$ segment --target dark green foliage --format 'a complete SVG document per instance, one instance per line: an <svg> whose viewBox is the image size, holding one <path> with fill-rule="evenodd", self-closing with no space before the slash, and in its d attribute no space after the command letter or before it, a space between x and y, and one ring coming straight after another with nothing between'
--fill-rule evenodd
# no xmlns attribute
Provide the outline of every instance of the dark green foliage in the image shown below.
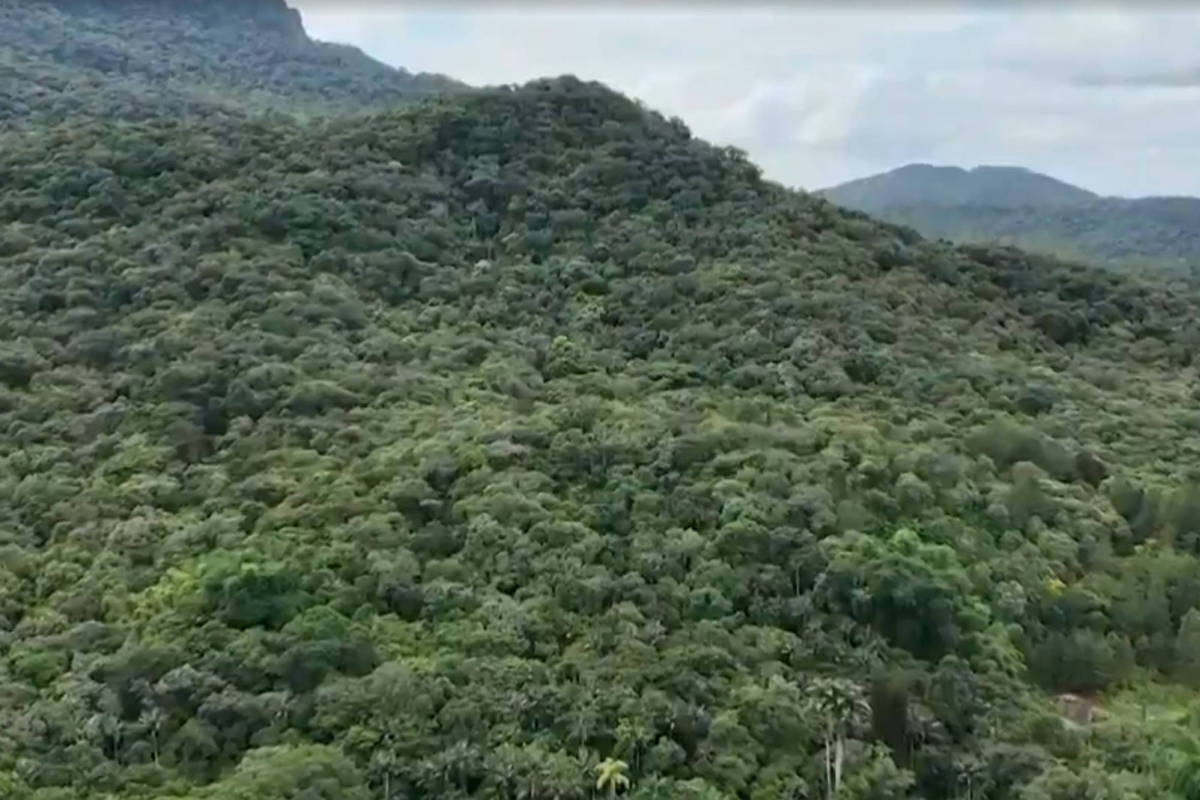
<svg viewBox="0 0 1200 800"><path fill-rule="evenodd" d="M1128 675L1133 661L1129 643L1118 638L1104 637L1086 629L1079 629L1070 634L1052 634L1031 653L1031 667L1049 687L1061 691L1092 693L1110 686Z"/></svg>
<svg viewBox="0 0 1200 800"><path fill-rule="evenodd" d="M2 0L0 8L0 121L57 121L81 114L136 119L192 114L241 116L248 110L277 112L303 116L385 107L466 87L443 76L407 73L372 60L354 47L310 41L302 28L298 12L279 0L123 0L119 4L102 0ZM96 194L97 205L116 211L124 201L119 183L113 182ZM13 235L0 238L0 253L23 245L21 239Z"/></svg>
<svg viewBox="0 0 1200 800"><path fill-rule="evenodd" d="M121 124L86 114L0 133L0 687L0 796L20 798L587 798L595 791L598 766L628 797L763 798L820 796L840 758L844 797L1014 798L1090 791L1140 757L1100 736L1085 743L1052 713L1044 690L1108 691L1140 677L1191 682L1199 592L1192 367L1177 358L1195 322L1195 299L1158 284L1078 268L1004 248L950 248L762 180L753 164L598 85L567 77L441 98L368 116L308 121L246 113L233 118L147 118ZM1071 336L1049 335L1044 315L1063 315ZM1167 772L1123 796L1153 798Z"/></svg>
<svg viewBox="0 0 1200 800"><path fill-rule="evenodd" d="M971 600L965 573L950 547L923 543L913 531L902 529L885 541L858 534L829 541L834 549L817 596L831 605L837 613L870 625L892 644L920 658L936 660L960 647L970 648L962 641L986 622L986 611L969 607Z"/></svg>
<svg viewBox="0 0 1200 800"><path fill-rule="evenodd" d="M1176 677L1182 682L1194 688L1200 687L1200 609L1192 608L1183 617L1175 644L1174 662Z"/></svg>

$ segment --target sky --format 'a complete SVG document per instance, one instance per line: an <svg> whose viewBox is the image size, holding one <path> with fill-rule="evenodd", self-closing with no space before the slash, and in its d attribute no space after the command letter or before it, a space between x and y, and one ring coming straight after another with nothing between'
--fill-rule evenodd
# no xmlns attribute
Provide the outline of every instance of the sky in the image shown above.
<svg viewBox="0 0 1200 800"><path fill-rule="evenodd" d="M812 190L912 163L1021 165L1104 194L1132 196L1200 193L1200 7L1053 3L1049 9L1031 4L944 2L904 10L901 3L845 6L797 3L776 5L584 3L442 3L436 6L347 0L292 0L312 38L354 44L378 60L413 71L442 73L474 85L520 83L539 77L570 74L604 83L669 116L680 116L696 135L717 144L741 146L775 181Z"/></svg>

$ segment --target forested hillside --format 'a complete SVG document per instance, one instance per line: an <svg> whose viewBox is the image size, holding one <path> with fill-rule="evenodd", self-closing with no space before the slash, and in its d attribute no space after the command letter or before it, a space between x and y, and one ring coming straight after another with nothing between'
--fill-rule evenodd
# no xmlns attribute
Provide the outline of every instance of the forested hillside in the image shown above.
<svg viewBox="0 0 1200 800"><path fill-rule="evenodd" d="M460 93L374 114L301 121L276 114L34 122L0 133L0 798L19 800L394 800L401 798L554 798L1116 800L1196 797L1200 784L1194 687L1200 686L1200 497L1196 298L1153 283L996 247L951 247L765 181L741 152L696 141L685 128L597 84L566 77L515 88Z"/></svg>
<svg viewBox="0 0 1200 800"><path fill-rule="evenodd" d="M311 41L305 34L298 12L275 0L0 0L0 122L59 121L83 113L111 119L142 119L160 116L231 114L270 110L299 117L384 107L466 87L443 76L407 73L374 61L355 48Z"/></svg>
<svg viewBox="0 0 1200 800"><path fill-rule="evenodd" d="M1095 263L1117 271L1175 276L1200 280L1200 199L1189 197L1158 197L1136 198L1103 197L1024 169L981 167L968 171L953 167L911 165L883 174L866 178L821 191L822 195L838 204L866 212L897 224L912 226L926 236L946 238L959 242L1015 245L1040 252Z"/></svg>

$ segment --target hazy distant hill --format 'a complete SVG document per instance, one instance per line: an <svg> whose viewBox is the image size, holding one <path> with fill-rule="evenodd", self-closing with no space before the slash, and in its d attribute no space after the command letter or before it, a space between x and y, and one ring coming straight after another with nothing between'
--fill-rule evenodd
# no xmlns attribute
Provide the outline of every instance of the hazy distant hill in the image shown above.
<svg viewBox="0 0 1200 800"><path fill-rule="evenodd" d="M1200 266L1200 199L1187 197L1153 197L1133 199L1101 196L1030 170L1012 167L978 167L971 170L925 165L910 165L882 174L849 182L820 192L829 200L897 223L908 225L926 235L968 242L998 242L1088 260L1123 270L1164 269L1191 274Z"/></svg>
<svg viewBox="0 0 1200 800"><path fill-rule="evenodd" d="M387 107L438 93L463 89L465 85L440 75L414 74L379 63L355 48L313 41L305 34L298 13L279 0L246 3L232 0L109 0L0 0L0 120L60 120L80 113L120 119L143 119L156 116L268 109L302 115Z"/></svg>
<svg viewBox="0 0 1200 800"><path fill-rule="evenodd" d="M1019 167L980 166L968 171L959 167L912 164L882 174L848 182L823 192L837 203L873 213L898 206L913 205L914 199L921 204L941 206L976 205L1014 207L1026 205L1057 205L1085 203L1098 198L1095 194L1047 176Z"/></svg>

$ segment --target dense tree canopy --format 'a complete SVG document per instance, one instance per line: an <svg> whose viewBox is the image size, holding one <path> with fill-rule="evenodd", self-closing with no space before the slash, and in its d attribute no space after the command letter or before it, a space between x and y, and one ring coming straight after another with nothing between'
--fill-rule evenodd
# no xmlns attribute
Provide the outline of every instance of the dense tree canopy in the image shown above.
<svg viewBox="0 0 1200 800"><path fill-rule="evenodd" d="M269 110L301 116L388 106L466 87L444 76L408 73L374 61L353 47L311 41L305 34L297 12L277 0L0 0L0 123L31 120L59 121L83 114L132 119L201 114L241 115L249 111Z"/></svg>
<svg viewBox="0 0 1200 800"><path fill-rule="evenodd" d="M953 248L765 181L741 152L696 141L685 128L599 85L567 77L444 97L381 113L304 121L278 115L115 120L83 114L0 133L0 796L24 800L534 798L1153 798L1186 793L1197 764L1184 698L1196 682L1200 595L1195 299L1159 285L1001 248ZM1063 711L1063 691L1101 708L1089 723Z"/></svg>

